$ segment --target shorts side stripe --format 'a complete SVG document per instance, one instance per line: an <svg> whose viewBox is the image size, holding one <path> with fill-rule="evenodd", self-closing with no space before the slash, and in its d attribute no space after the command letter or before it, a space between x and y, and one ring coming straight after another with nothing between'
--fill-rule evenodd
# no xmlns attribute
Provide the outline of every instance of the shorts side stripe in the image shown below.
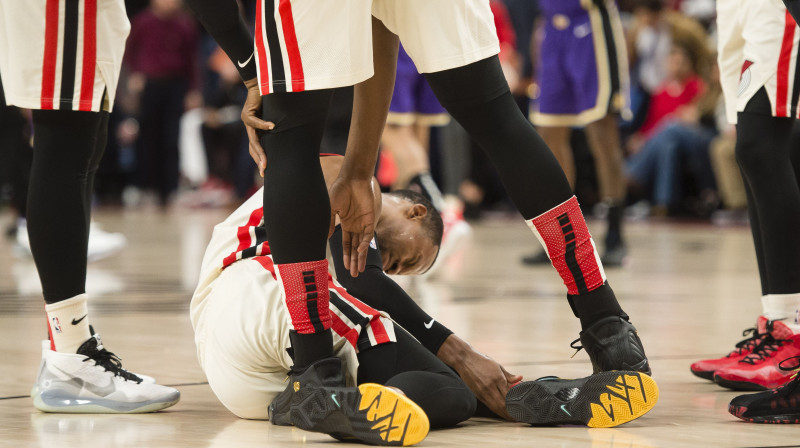
<svg viewBox="0 0 800 448"><path fill-rule="evenodd" d="M61 104L69 104L71 110L71 104L74 97L74 92L75 74L77 54L77 46L79 26L79 12L80 0L65 0L64 33L64 40L62 53L63 57L61 76L61 81L60 100Z"/></svg>
<svg viewBox="0 0 800 448"><path fill-rule="evenodd" d="M614 32L612 28L609 12L604 4L599 3L597 7L600 13L602 20L602 31L607 53L608 64L611 86L611 94L620 93L619 57L617 53L617 48L614 39Z"/></svg>
<svg viewBox="0 0 800 448"><path fill-rule="evenodd" d="M81 83L79 111L91 111L92 109L96 64L96 40L97 10L97 0L85 0L84 11L83 50Z"/></svg>
<svg viewBox="0 0 800 448"><path fill-rule="evenodd" d="M303 66L296 35L291 4L291 0L280 0L279 7L279 11L281 18L281 23L286 50L288 55L291 78L292 92L305 91L305 84ZM286 80L288 85L289 80Z"/></svg>
<svg viewBox="0 0 800 448"><path fill-rule="evenodd" d="M785 14L785 22L783 39L781 47L777 70L776 105L775 115L778 117L788 117L787 107L789 80L789 72L796 25L793 19L787 10Z"/></svg>
<svg viewBox="0 0 800 448"><path fill-rule="evenodd" d="M264 0L264 10L263 23L269 52L269 56L272 72L272 88L274 92L286 92L286 83L281 81L285 80L285 72L275 16L275 2L279 0Z"/></svg>
<svg viewBox="0 0 800 448"><path fill-rule="evenodd" d="M43 59L43 71L41 97L41 109L45 110L49 110L53 109L53 100L55 87L56 67L58 47L59 23L59 0L47 0L46 7L45 38L45 45Z"/></svg>
<svg viewBox="0 0 800 448"><path fill-rule="evenodd" d="M264 41L263 24L263 16L264 12L263 5L264 0L257 0L255 31L254 29L255 39L255 45L258 80L261 94L265 95L270 93L270 72L267 60Z"/></svg>

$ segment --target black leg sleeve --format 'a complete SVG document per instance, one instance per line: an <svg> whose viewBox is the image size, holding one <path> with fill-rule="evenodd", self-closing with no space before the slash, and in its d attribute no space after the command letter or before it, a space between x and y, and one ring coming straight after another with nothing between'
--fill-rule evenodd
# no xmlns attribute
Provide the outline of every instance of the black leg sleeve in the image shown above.
<svg viewBox="0 0 800 448"><path fill-rule="evenodd" d="M319 152L331 90L269 94L263 97L264 120L275 122L275 129L262 133L261 142L267 156L267 167L264 180L264 220L274 261L280 264L325 260L330 214L330 204L327 190L319 160Z"/></svg>
<svg viewBox="0 0 800 448"><path fill-rule="evenodd" d="M425 74L426 78L441 103L487 154L498 172L508 194L525 219L531 219L568 200L574 194L557 160L531 124L519 109L510 93L497 57L493 57L466 66L440 72Z"/></svg>
<svg viewBox="0 0 800 448"><path fill-rule="evenodd" d="M400 389L426 412L432 428L451 427L473 416L476 409L477 401L474 395L458 376L440 360L424 348L406 332L402 328L396 327L397 342L382 344L363 351L359 355L358 384L372 382Z"/></svg>
<svg viewBox="0 0 800 448"><path fill-rule="evenodd" d="M85 292L85 286L92 178L101 154L97 149L102 146L99 140L101 126L107 125L107 113L34 110L33 114L34 130L34 153L28 197L28 226L31 248L43 288L45 302L54 303Z"/></svg>
<svg viewBox="0 0 800 448"><path fill-rule="evenodd" d="M800 239L800 190L791 161L790 140L794 119L772 117L766 92L763 88L754 97L743 112L738 113L736 157L749 189L748 204L751 216L756 215L758 226L753 228L756 247L761 246L764 270L767 277L767 294L790 294L800 292Z"/></svg>

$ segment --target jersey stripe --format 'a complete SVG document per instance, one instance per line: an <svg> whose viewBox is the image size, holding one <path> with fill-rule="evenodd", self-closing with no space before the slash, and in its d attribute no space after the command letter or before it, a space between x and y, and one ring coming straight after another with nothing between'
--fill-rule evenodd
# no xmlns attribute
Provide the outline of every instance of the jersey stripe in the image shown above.
<svg viewBox="0 0 800 448"><path fill-rule="evenodd" d="M333 289L346 301L355 307L360 311L366 314L373 316L369 324L375 338L376 343L382 343L390 341L387 331L380 319L380 313L375 309L370 307L348 293L344 288L339 285L329 276L329 286Z"/></svg>
<svg viewBox="0 0 800 448"><path fill-rule="evenodd" d="M255 235L250 236L252 229L259 225L263 216L263 208L256 208L251 214L246 224L237 228L237 236L239 243L236 250L223 259L223 269L241 258L242 252L246 249L250 248L254 243Z"/></svg>
<svg viewBox="0 0 800 448"><path fill-rule="evenodd" d="M53 100L55 87L56 67L58 47L59 23L59 0L47 0L46 7L45 38L45 45L43 59L43 69L41 99L41 109L45 110L49 110L53 109Z"/></svg>
<svg viewBox="0 0 800 448"><path fill-rule="evenodd" d="M794 43L794 37L796 25L788 11L785 12L785 23L783 39L780 52L777 71L776 105L776 109L775 113L777 117L785 117L789 116L787 112L787 105L789 81L789 72L791 61L791 56Z"/></svg>
<svg viewBox="0 0 800 448"><path fill-rule="evenodd" d="M96 40L97 10L97 0L85 0L84 11L83 55L82 64L82 72L79 111L91 111L92 109L96 64Z"/></svg>
<svg viewBox="0 0 800 448"><path fill-rule="evenodd" d="M77 54L77 46L79 26L79 12L80 0L65 0L64 29L64 41L62 53L63 54L61 76L61 81L60 100L61 104L71 104L74 97L74 92L75 74Z"/></svg>
<svg viewBox="0 0 800 448"><path fill-rule="evenodd" d="M263 23L267 42L272 73L272 88L273 92L286 92L285 73L282 54L275 16L275 2L278 0L264 0L264 10Z"/></svg>
<svg viewBox="0 0 800 448"><path fill-rule="evenodd" d="M257 0L257 8L255 28L255 44L257 56L257 69L261 94L265 95L270 93L270 72L267 60L264 39L263 22L264 8L263 4L265 0Z"/></svg>
<svg viewBox="0 0 800 448"><path fill-rule="evenodd" d="M303 66L296 35L291 4L291 0L280 0L279 7L279 11L281 18L281 23L286 50L288 54L291 76L291 84L293 92L305 91L305 84ZM290 80L286 80L287 84Z"/></svg>

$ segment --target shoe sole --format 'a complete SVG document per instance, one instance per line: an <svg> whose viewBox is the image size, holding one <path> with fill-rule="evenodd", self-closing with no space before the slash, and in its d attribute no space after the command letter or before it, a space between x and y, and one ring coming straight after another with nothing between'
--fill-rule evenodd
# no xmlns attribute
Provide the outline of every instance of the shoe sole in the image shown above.
<svg viewBox="0 0 800 448"><path fill-rule="evenodd" d="M659 394L657 385L653 379L645 374L637 372L602 372L584 379L565 382L561 381L558 386L553 387L554 382L542 381L525 382L509 390L506 400L507 410L514 420L535 425L557 425L580 424L595 428L603 428L614 427L641 417L654 407L658 400ZM559 396L567 398L562 400Z"/></svg>
<svg viewBox="0 0 800 448"><path fill-rule="evenodd" d="M790 414L767 416L744 417L743 414L747 411L747 407L729 405L729 413L742 420L751 423L774 424L796 424L800 423L800 414Z"/></svg>
<svg viewBox="0 0 800 448"><path fill-rule="evenodd" d="M347 441L356 439L367 444L385 446L407 446L414 445L424 440L430 429L428 417L418 405L405 396L389 388L374 383L364 383L356 389L348 388L316 388L299 402L292 406L291 419L295 426L301 429L328 434L337 439Z"/></svg>
<svg viewBox="0 0 800 448"><path fill-rule="evenodd" d="M750 382L743 381L739 381L727 380L717 375L713 375L713 380L716 384L722 387L737 391L760 391L769 390L770 388L765 386Z"/></svg>
<svg viewBox="0 0 800 448"><path fill-rule="evenodd" d="M135 403L114 402L110 400L95 400L88 398L80 397L77 399L74 397L47 397L40 393L35 386L31 394L35 408L43 412L50 413L95 414L132 414L156 412L170 407L178 403L180 399L179 392L175 397L165 401L147 401ZM81 404L71 404L79 402Z"/></svg>
<svg viewBox="0 0 800 448"><path fill-rule="evenodd" d="M714 375L715 371L698 371L691 369L690 369L692 374L700 378L712 381L714 381Z"/></svg>

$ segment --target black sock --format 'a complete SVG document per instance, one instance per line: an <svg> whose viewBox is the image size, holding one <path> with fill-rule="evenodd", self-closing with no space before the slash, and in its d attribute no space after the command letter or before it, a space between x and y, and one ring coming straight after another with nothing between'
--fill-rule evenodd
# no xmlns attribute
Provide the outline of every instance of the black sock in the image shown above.
<svg viewBox="0 0 800 448"><path fill-rule="evenodd" d="M619 316L628 319L628 315L622 310L611 288L606 281L605 284L588 293L577 295L568 295L568 300L575 316L580 319L582 329L586 329L596 322L604 318L611 316Z"/></svg>
<svg viewBox="0 0 800 448"><path fill-rule="evenodd" d="M333 357L333 342L331 330L329 329L319 333L301 334L294 331L290 331L290 340L294 357L294 369L300 370L315 362L325 358Z"/></svg>
<svg viewBox="0 0 800 448"><path fill-rule="evenodd" d="M606 247L604 248L607 250L614 248L622 244L622 236L621 229L624 212L624 207L622 203L616 202L610 202L609 205L607 219L608 225L605 242Z"/></svg>

